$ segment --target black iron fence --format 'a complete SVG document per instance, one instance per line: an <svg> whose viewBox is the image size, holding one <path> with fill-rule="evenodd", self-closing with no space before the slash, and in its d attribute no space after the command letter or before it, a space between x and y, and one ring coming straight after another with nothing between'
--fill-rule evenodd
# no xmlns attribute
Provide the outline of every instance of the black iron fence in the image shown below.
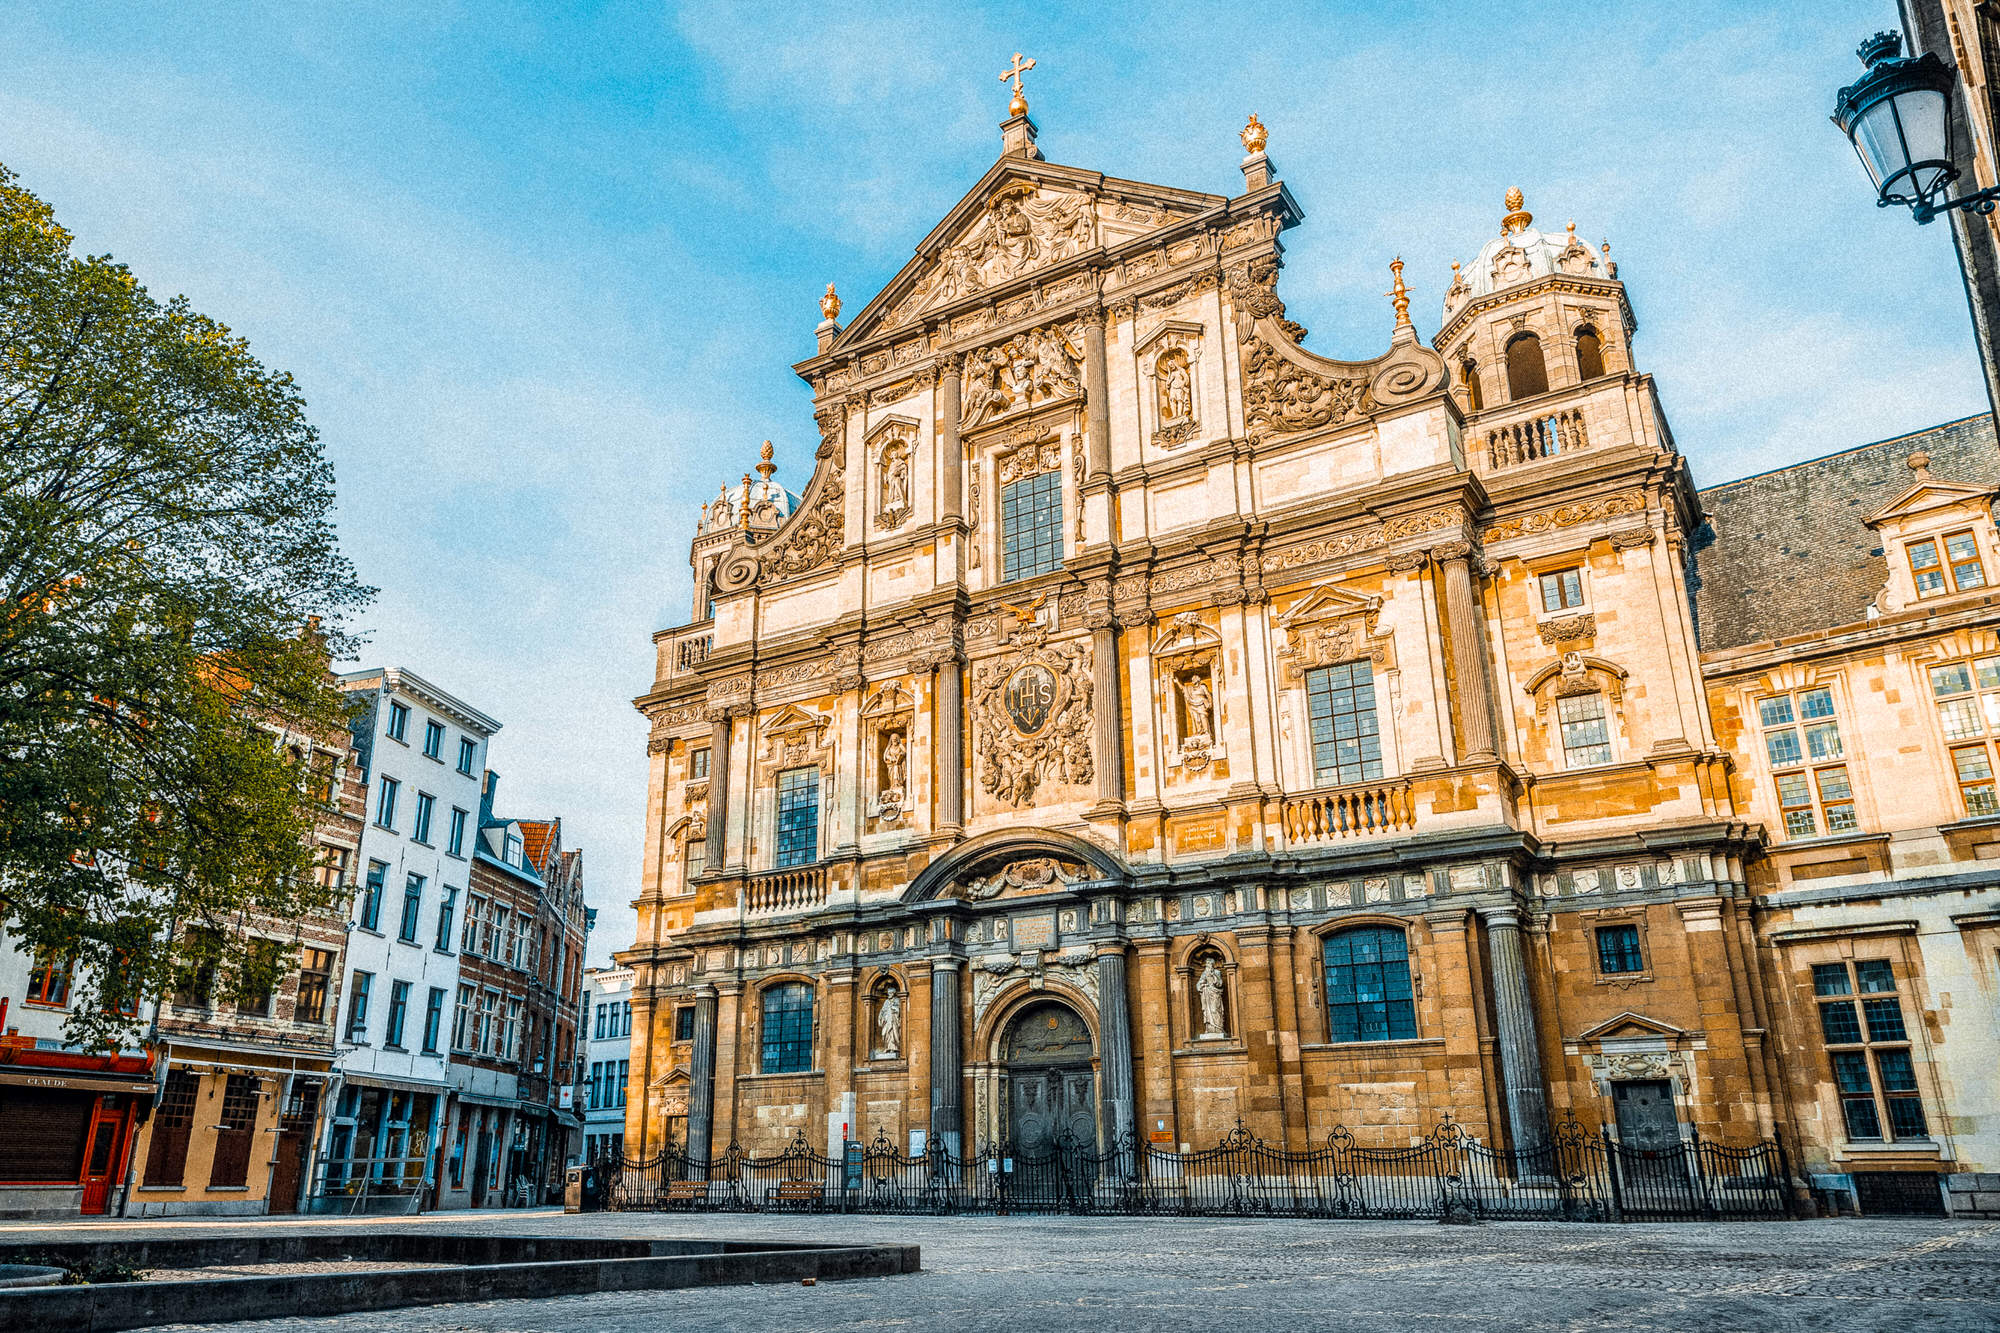
<svg viewBox="0 0 2000 1333"><path fill-rule="evenodd" d="M1360 1147L1346 1129L1334 1129L1321 1147L1296 1151L1269 1147L1238 1125L1211 1150L1184 1153L1129 1142L1107 1149L1060 1139L1034 1152L999 1143L964 1158L937 1146L911 1156L879 1133L872 1144L849 1142L839 1157L821 1154L801 1134L779 1153L759 1156L732 1147L709 1162L673 1149L643 1160L618 1155L597 1164L606 1206L615 1210L768 1211L789 1210L882 1213L1097 1213L1118 1215L1619 1221L1785 1218L1794 1210L1790 1171L1782 1146L1772 1140L1733 1148L1694 1136L1663 1149L1633 1149L1569 1120L1539 1147L1499 1150L1471 1138L1447 1115L1428 1136L1405 1147Z"/></svg>

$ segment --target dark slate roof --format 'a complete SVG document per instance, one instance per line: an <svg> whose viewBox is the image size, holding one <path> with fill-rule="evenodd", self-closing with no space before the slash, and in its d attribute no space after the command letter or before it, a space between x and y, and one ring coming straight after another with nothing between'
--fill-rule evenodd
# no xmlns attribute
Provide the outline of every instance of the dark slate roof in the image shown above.
<svg viewBox="0 0 2000 1333"><path fill-rule="evenodd" d="M1696 536L1696 610L1701 648L1712 651L1860 622L1888 576L1878 536L1862 520L1885 506L1916 480L1906 461L1918 449L1930 453L1929 475L1938 481L2000 486L2000 454L1992 415L1982 414L1704 489L1699 494L1708 522Z"/></svg>

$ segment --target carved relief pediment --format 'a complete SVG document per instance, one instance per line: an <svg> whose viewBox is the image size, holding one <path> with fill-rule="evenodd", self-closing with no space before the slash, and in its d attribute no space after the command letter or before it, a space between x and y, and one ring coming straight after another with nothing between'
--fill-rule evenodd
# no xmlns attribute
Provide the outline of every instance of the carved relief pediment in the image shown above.
<svg viewBox="0 0 2000 1333"><path fill-rule="evenodd" d="M1155 639L1149 651L1154 658L1172 658L1192 656L1217 650L1222 646L1221 635L1205 623L1198 612L1184 612L1175 616Z"/></svg>
<svg viewBox="0 0 2000 1333"><path fill-rule="evenodd" d="M918 246L918 253L856 318L834 346L843 349L913 325L932 312L1060 266L1079 256L1117 245L1227 204L1226 197L1128 181L1109 181L1100 174L1037 161L1010 159L995 164Z"/></svg>
<svg viewBox="0 0 2000 1333"><path fill-rule="evenodd" d="M1377 666L1389 666L1393 634L1377 631L1383 599L1349 592L1332 585L1320 585L1297 602L1274 622L1283 634L1283 643L1275 650L1289 682L1296 683L1309 669L1365 658Z"/></svg>
<svg viewBox="0 0 2000 1333"><path fill-rule="evenodd" d="M1608 1041L1618 1041L1642 1038L1663 1038L1671 1042L1683 1040L1691 1035L1685 1030L1665 1022L1629 1010L1579 1033L1578 1044L1592 1044Z"/></svg>
<svg viewBox="0 0 2000 1333"><path fill-rule="evenodd" d="M1024 411L1078 398L1082 391L1081 333L1053 326L1024 332L993 346L976 349L965 356L961 371L961 428L970 430Z"/></svg>
<svg viewBox="0 0 2000 1333"><path fill-rule="evenodd" d="M962 886L962 895L969 900L978 901L996 898L1026 896L1055 891L1091 877L1090 869L1079 862L1052 856L1015 859L995 871L966 879Z"/></svg>
<svg viewBox="0 0 2000 1333"><path fill-rule="evenodd" d="M828 715L811 712L796 705L787 705L763 721L761 729L767 743L768 758L774 763L793 764L806 762L822 748L831 719Z"/></svg>
<svg viewBox="0 0 2000 1333"><path fill-rule="evenodd" d="M913 711L914 703L910 691L900 682L893 682L872 693L862 707L862 716L866 718L890 719Z"/></svg>

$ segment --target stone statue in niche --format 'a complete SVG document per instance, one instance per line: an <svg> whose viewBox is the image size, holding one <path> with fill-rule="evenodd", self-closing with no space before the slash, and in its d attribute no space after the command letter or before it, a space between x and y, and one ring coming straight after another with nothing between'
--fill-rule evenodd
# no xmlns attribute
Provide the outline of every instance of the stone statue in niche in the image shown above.
<svg viewBox="0 0 2000 1333"><path fill-rule="evenodd" d="M908 758L906 738L903 729L897 728L881 732L878 751L879 763L876 811L882 819L893 820L901 816L906 802L906 781Z"/></svg>
<svg viewBox="0 0 2000 1333"><path fill-rule="evenodd" d="M1226 980L1215 956L1211 954L1206 957L1195 985L1202 1019L1202 1029L1198 1039L1208 1040L1226 1037Z"/></svg>
<svg viewBox="0 0 2000 1333"><path fill-rule="evenodd" d="M1202 675L1193 675L1180 680L1179 685L1187 722L1183 741L1184 745L1189 741L1209 742L1213 739L1211 690Z"/></svg>
<svg viewBox="0 0 2000 1333"><path fill-rule="evenodd" d="M897 440L884 446L879 465L880 474L879 487L880 501L877 516L878 527L892 528L901 524L910 514L910 451L904 442Z"/></svg>
<svg viewBox="0 0 2000 1333"><path fill-rule="evenodd" d="M1160 389L1160 420L1163 425L1178 424L1192 417L1192 384L1185 353L1177 349L1166 353L1160 359L1158 377Z"/></svg>
<svg viewBox="0 0 2000 1333"><path fill-rule="evenodd" d="M878 1055L893 1058L900 1054L900 1043L902 1032L902 997L894 983L890 982L885 986L878 1004L876 1023Z"/></svg>
<svg viewBox="0 0 2000 1333"><path fill-rule="evenodd" d="M1214 705L1211 682L1206 666L1199 666L1173 678L1180 698L1181 719L1179 753L1182 766L1195 773L1206 769L1215 746Z"/></svg>

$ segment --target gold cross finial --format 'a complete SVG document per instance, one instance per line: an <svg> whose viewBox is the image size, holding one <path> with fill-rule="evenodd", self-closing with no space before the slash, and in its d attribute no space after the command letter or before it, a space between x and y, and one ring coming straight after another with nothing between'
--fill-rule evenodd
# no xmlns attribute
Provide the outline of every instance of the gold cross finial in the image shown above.
<svg viewBox="0 0 2000 1333"><path fill-rule="evenodd" d="M1035 68L1037 62L1032 59L1024 59L1023 54L1017 51L1013 55L1011 66L998 76L1002 83L1012 79L1013 94L1009 107L1009 116L1022 116L1028 113L1028 105L1023 95L1021 77L1026 72Z"/></svg>

